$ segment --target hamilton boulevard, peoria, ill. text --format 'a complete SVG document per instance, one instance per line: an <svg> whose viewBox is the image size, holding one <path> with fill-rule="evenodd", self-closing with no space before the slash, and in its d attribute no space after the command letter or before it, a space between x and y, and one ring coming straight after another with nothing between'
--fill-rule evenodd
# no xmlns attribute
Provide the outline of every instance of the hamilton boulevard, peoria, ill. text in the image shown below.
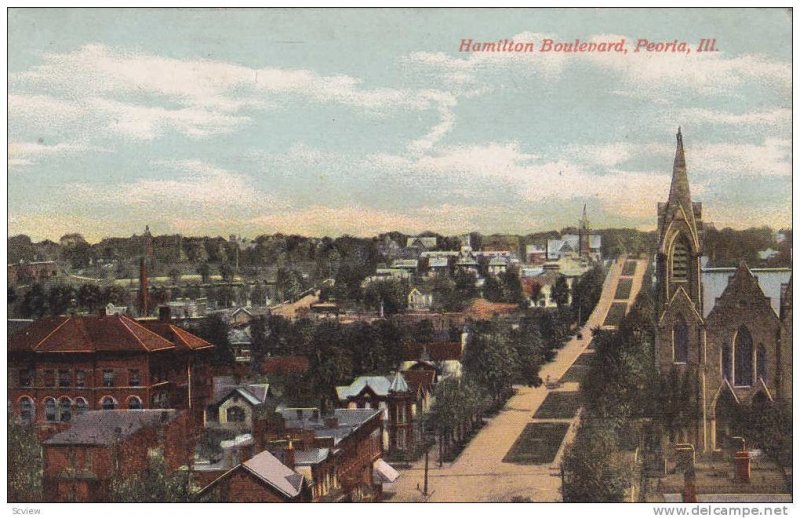
<svg viewBox="0 0 800 518"><path fill-rule="evenodd" d="M462 38L459 45L459 52L504 53L530 53L534 52L551 53L614 53L627 54L630 49L634 53L670 53L715 52L719 51L716 38L700 38L698 43L691 43L675 39L671 41L655 41L643 38L639 38L634 41L628 41L624 38L608 41L586 41L579 39L568 41L559 41L548 38L542 38L539 42L529 41L516 41L512 39L502 39L495 41L477 41L471 38Z"/></svg>

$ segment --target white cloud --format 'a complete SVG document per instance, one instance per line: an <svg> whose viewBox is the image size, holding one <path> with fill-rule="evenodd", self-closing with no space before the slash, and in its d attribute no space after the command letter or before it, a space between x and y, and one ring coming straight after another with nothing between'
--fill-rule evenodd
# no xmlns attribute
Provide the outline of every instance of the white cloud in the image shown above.
<svg viewBox="0 0 800 518"><path fill-rule="evenodd" d="M52 145L48 145L41 142L30 142L16 141L8 143L8 165L12 168L23 166L31 165L41 158L48 156L62 156L73 153L86 151L90 147L82 143L60 143Z"/></svg>
<svg viewBox="0 0 800 518"><path fill-rule="evenodd" d="M743 125L770 126L778 124L787 124L791 122L792 114L791 109L778 109L767 111L736 113L717 111L700 108L693 108L680 111L678 115L678 120L686 120L695 123L707 123L727 125Z"/></svg>
<svg viewBox="0 0 800 518"><path fill-rule="evenodd" d="M242 112L255 108L267 108L278 105L281 95L294 95L319 103L337 103L379 115L400 110L436 110L442 120L414 146L425 149L435 142L452 127L452 108L456 102L454 95L430 89L377 88L366 87L360 79L344 75L324 76L305 69L252 68L231 63L207 60L184 60L116 50L100 44L90 44L68 53L43 55L43 63L22 72L9 74L10 89L15 92L9 104L10 115L42 126L54 114L60 118L101 117L107 129L135 139L150 140L170 129L192 137L205 137L229 132L252 120Z"/></svg>
<svg viewBox="0 0 800 518"><path fill-rule="evenodd" d="M766 138L761 145L737 143L719 143L699 145L696 150L687 150L687 161L691 159L696 170L708 171L719 174L740 174L762 176L792 176L791 155L792 157L791 140Z"/></svg>

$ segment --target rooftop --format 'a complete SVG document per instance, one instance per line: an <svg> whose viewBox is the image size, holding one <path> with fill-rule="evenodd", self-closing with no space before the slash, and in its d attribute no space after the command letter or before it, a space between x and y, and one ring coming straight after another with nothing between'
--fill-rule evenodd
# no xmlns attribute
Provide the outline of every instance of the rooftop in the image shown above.
<svg viewBox="0 0 800 518"><path fill-rule="evenodd" d="M110 445L135 433L144 428L157 427L162 426L173 421L180 415L177 410L169 409L145 409L143 410L104 410L88 411L84 414L75 416L72 424L69 429L55 435L43 443L47 445Z"/></svg>

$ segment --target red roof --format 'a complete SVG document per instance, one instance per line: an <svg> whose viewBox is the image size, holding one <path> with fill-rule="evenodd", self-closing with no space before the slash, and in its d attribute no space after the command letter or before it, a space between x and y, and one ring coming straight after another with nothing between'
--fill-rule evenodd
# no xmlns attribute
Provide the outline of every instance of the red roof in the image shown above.
<svg viewBox="0 0 800 518"><path fill-rule="evenodd" d="M309 367L309 362L307 358L303 356L285 356L281 357L271 357L264 360L261 366L261 374L271 374L304 373L308 371Z"/></svg>
<svg viewBox="0 0 800 518"><path fill-rule="evenodd" d="M432 386L435 380L436 372L432 370L407 370L402 372L402 374L408 385L412 393L419 393L420 389L424 391L432 391Z"/></svg>
<svg viewBox="0 0 800 518"><path fill-rule="evenodd" d="M184 349L197 350L214 347L214 345L195 335L171 323L158 321L154 322L140 322L140 324L155 333Z"/></svg>
<svg viewBox="0 0 800 518"><path fill-rule="evenodd" d="M428 356L431 361L461 360L462 350L462 346L460 342L434 342L428 343L408 342L404 344L403 357L404 361L412 361L419 360L422 356L423 350L427 350Z"/></svg>
<svg viewBox="0 0 800 518"><path fill-rule="evenodd" d="M8 343L8 351L59 352L79 352L83 353L129 351L146 352L174 349L176 344L125 315L110 315L108 316L85 316L53 317L40 319L11 336Z"/></svg>

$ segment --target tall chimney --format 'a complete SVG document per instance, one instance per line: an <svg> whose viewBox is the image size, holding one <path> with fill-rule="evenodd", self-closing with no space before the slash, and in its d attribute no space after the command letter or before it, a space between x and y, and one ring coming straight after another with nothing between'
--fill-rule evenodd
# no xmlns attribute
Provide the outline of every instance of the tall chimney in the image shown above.
<svg viewBox="0 0 800 518"><path fill-rule="evenodd" d="M148 276L146 258L142 256L140 263L139 289L140 315L144 317L148 316Z"/></svg>

